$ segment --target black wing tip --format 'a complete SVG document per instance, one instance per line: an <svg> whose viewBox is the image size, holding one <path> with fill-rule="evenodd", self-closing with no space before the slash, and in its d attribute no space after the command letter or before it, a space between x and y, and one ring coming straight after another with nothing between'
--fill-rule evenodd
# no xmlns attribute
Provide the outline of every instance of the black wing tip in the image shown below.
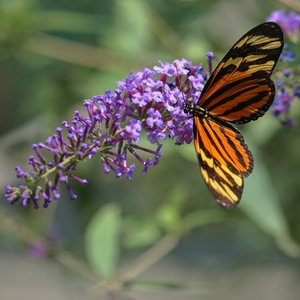
<svg viewBox="0 0 300 300"><path fill-rule="evenodd" d="M278 48L279 55L281 53L284 43L284 35L282 29L278 23L272 22L264 22L266 23L262 23L253 28L243 36L243 37L254 34L252 35L260 34L265 35L270 37L275 38L281 41L282 43L281 47Z"/></svg>
<svg viewBox="0 0 300 300"><path fill-rule="evenodd" d="M263 35L277 39L281 41L282 42L282 46L283 48L284 40L284 34L279 24L274 22L264 22L254 27L244 34L233 47L240 41L242 40L246 37L254 35ZM231 51L229 49L229 51L227 53Z"/></svg>
<svg viewBox="0 0 300 300"><path fill-rule="evenodd" d="M237 207L238 203L239 204L242 197L244 185L244 181L242 185L243 186L236 187L233 191L236 197L236 199L231 199L228 197L214 190L210 187L208 186L217 203L223 208L229 210L231 210Z"/></svg>
<svg viewBox="0 0 300 300"><path fill-rule="evenodd" d="M273 28L280 28L281 29L279 25L278 24L278 23L271 21L267 21L269 22L265 22L257 26L261 26L261 25Z"/></svg>
<svg viewBox="0 0 300 300"><path fill-rule="evenodd" d="M268 21L270 22L266 22L262 24L267 24L265 25L273 29L280 30L278 31L282 32L282 30L279 24L275 22L272 21Z"/></svg>
<svg viewBox="0 0 300 300"><path fill-rule="evenodd" d="M228 210L232 210L236 208L240 201L240 197L237 201L233 202L232 202L227 199L220 199L216 198L216 202L223 208Z"/></svg>
<svg viewBox="0 0 300 300"><path fill-rule="evenodd" d="M280 33L281 33L283 37L283 32L279 24L275 22L269 21L271 22L265 22L258 25L251 30L263 29L268 31L272 30L272 32L277 33L275 34Z"/></svg>

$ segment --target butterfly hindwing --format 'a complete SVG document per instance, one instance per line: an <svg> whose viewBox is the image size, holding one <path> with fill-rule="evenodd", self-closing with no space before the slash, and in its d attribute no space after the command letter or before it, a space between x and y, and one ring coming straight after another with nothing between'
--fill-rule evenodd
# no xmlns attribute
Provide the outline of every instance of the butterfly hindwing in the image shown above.
<svg viewBox="0 0 300 300"><path fill-rule="evenodd" d="M228 124L219 124L215 121L208 118L204 118L194 117L195 126L194 127L194 133L195 137L194 142L201 173L208 187L218 203L226 208L234 208L239 202L243 191L244 181L244 177L247 177L253 171L253 157L242 136L238 130Z"/></svg>

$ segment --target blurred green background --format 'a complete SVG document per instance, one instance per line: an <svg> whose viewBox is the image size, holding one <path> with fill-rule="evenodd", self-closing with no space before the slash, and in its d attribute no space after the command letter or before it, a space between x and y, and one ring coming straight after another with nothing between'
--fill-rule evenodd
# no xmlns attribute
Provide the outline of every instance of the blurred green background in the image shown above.
<svg viewBox="0 0 300 300"><path fill-rule="evenodd" d="M299 177L300 155L299 125L292 129L283 128L270 112L261 119L240 128L255 158L255 171L245 182L245 191L241 203L235 211L225 211L217 205L204 184L198 168L193 145L175 146L172 140L164 141L160 164L141 176L142 167L138 165L131 180L115 178L114 174L105 175L100 162L97 158L80 165L77 174L89 181L88 185L72 184L78 199L71 202L67 190L61 189L61 199L54 202L47 208L20 207L19 203L9 206L2 197L0 209L0 299L84 299L94 293L94 289L86 291L98 281L84 275L82 261L86 261L106 278L123 270L135 270L134 283L125 296L122 291L111 299L299 299L300 211ZM206 65L205 53L212 50L220 59L237 39L248 30L266 19L273 10L286 8L277 1L241 0L205 0L201 1L175 0L113 0L109 1L95 0L80 1L62 0L0 0L0 77L1 81L0 140L1 185L20 185L15 177L14 166L19 165L25 168L28 156L32 154L31 145L47 139L64 120L70 121L75 110L82 110L83 100L117 87L116 82L125 78L131 72L159 65L158 61L171 61L182 58ZM42 259L33 260L25 254L33 240L43 240L52 226L59 228L58 249ZM153 246L154 251L141 258L142 272L127 265ZM299 123L299 107L295 106L292 113Z"/></svg>

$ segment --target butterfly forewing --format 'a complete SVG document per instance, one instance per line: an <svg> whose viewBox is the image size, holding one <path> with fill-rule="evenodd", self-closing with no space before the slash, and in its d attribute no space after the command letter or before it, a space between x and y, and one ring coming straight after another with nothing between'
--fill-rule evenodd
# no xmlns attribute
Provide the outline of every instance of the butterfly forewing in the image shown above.
<svg viewBox="0 0 300 300"><path fill-rule="evenodd" d="M280 56L284 43L282 30L276 23L268 22L255 27L243 36L228 52L218 65L207 82L196 105L186 104L184 111L193 113L194 119L194 142L201 173L209 189L219 204L226 208L234 208L240 201L244 185L244 178L251 174L253 167L253 157L240 132L227 122L238 124L246 123L263 116L273 102L275 94L275 86L270 77Z"/></svg>
<svg viewBox="0 0 300 300"><path fill-rule="evenodd" d="M250 121L255 120L263 115L269 108L273 101L275 93L275 87L271 79L261 79L257 77L257 74L249 75L244 82L242 79L227 85L215 93L213 102L215 103L208 107L209 111L212 115L216 116L225 121L228 121L232 123L239 124L246 123Z"/></svg>
<svg viewBox="0 0 300 300"><path fill-rule="evenodd" d="M219 64L214 71L205 86L199 99L198 104L207 109L209 113L226 121L240 124L255 120L260 117L268 110L274 99L275 93L275 89L273 81L269 78L275 67L283 48L283 34L281 28L275 23L264 23L254 28L247 33L232 47Z"/></svg>

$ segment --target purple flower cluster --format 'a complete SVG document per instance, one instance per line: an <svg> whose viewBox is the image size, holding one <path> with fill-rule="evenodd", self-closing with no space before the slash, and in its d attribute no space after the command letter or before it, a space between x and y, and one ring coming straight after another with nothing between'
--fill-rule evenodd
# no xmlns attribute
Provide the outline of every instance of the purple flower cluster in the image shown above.
<svg viewBox="0 0 300 300"><path fill-rule="evenodd" d="M289 117L289 113L292 100L298 97L299 99L299 88L300 87L296 88L297 83L293 83L293 78L292 80L293 75L288 71L278 73L278 78L276 84L276 95L273 103L271 107L275 117L279 117L281 119L281 123L286 126L291 127L295 126L296 124L295 120L294 120Z"/></svg>
<svg viewBox="0 0 300 300"><path fill-rule="evenodd" d="M278 23L288 38L296 44L299 40L300 34L299 36L300 30L300 15L293 11L287 12L283 10L278 10L273 12L272 12L270 16L267 19L267 21L274 22Z"/></svg>
<svg viewBox="0 0 300 300"><path fill-rule="evenodd" d="M154 67L153 70L147 69L128 76L124 81L118 82L118 88L113 91L107 90L104 95L96 96L84 102L87 118L76 111L70 125L67 121L62 122L62 127L57 128L55 134L47 139L46 143L34 144L32 148L36 154L29 157L28 162L32 169L29 173L23 170L20 166L16 167L17 178L21 179L26 183L15 187L7 185L6 189L5 198L12 204L20 200L23 207L33 202L35 208L39 208L39 201L43 200L43 206L47 207L53 199L59 199L58 183L65 184L72 200L77 198L70 185L71 178L85 185L88 181L73 175L79 162L90 158L95 155L99 155L105 173L114 172L117 178L124 176L131 179L136 164L128 164L128 154L132 155L135 159L143 165L143 173L146 173L148 168L158 164L161 153L161 147L160 140L166 139L166 137L175 138L177 143L191 142L193 138L192 127L192 119L188 118L181 108L185 100L197 101L205 79L201 66L194 66L184 59L180 61L176 60L172 63L161 63L161 67ZM142 131L145 131L149 142L155 145L155 150L138 145ZM52 155L50 161L45 158L45 153ZM143 159L141 153L145 154L149 158Z"/></svg>
<svg viewBox="0 0 300 300"><path fill-rule="evenodd" d="M289 63L295 61L296 57L295 53L291 48L293 44L298 44L300 36L300 15L295 12L286 12L283 10L273 11L266 21L278 22L284 32L286 37L290 43L286 43L280 58L283 67L278 71L276 73L277 77L276 84L276 95L273 103L271 109L276 117L280 119L282 124L290 127L295 126L296 122L289 117L291 104L294 99L299 99L300 93L299 77L298 75L300 70L293 65L289 67Z"/></svg>

